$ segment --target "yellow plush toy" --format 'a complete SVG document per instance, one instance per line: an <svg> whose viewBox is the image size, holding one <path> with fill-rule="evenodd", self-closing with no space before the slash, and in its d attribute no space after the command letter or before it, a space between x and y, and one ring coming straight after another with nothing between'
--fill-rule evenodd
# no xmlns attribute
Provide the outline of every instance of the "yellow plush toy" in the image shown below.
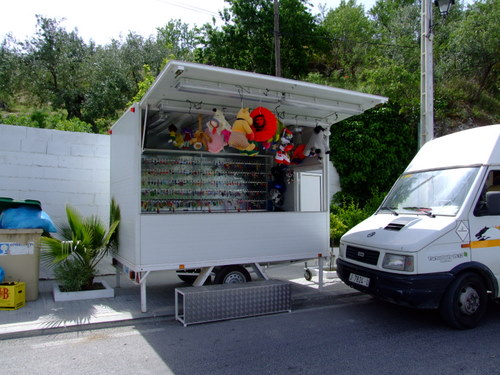
<svg viewBox="0 0 500 375"><path fill-rule="evenodd" d="M251 127L253 120L249 112L249 108L241 108L237 114L237 118L234 122L232 126L231 134L229 138L229 145L232 147L250 155L254 155L258 153L255 149L256 145L253 143L249 143L249 139L251 142L254 138L254 134Z"/></svg>

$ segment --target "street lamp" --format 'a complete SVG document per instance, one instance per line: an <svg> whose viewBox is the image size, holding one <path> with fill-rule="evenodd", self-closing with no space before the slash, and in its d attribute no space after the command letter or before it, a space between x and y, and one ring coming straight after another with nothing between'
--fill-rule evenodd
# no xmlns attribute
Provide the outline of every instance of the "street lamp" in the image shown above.
<svg viewBox="0 0 500 375"><path fill-rule="evenodd" d="M440 10L440 14L444 17L446 17L452 4L455 4L455 0L435 0L434 3Z"/></svg>
<svg viewBox="0 0 500 375"><path fill-rule="evenodd" d="M433 37L432 16L432 5L431 0L422 0L421 15L421 108L420 115L419 140L419 148L434 138L434 112L433 107L434 103L433 74L433 52L432 41ZM454 4L456 0L434 0L434 4L439 7L442 16L446 17L452 4Z"/></svg>

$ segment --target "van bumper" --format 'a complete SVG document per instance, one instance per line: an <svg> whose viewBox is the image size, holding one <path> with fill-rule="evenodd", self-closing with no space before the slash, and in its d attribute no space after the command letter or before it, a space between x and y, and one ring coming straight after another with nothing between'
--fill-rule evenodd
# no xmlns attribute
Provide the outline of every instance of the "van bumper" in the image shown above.
<svg viewBox="0 0 500 375"><path fill-rule="evenodd" d="M345 284L362 292L396 304L415 308L428 309L434 309L439 307L441 299L446 289L454 277L452 273L435 273L419 275L405 275L389 273L371 269L356 265L346 262L341 259L337 259L337 273L339 277ZM351 273L364 277L369 278L369 283L367 287L355 283L349 280Z"/></svg>

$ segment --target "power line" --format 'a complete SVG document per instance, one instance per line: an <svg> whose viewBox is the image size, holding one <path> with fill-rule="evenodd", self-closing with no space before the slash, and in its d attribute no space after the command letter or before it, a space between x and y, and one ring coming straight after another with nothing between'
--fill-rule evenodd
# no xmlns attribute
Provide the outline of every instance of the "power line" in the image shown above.
<svg viewBox="0 0 500 375"><path fill-rule="evenodd" d="M209 15L210 16L214 16L214 17L218 16L218 13L196 6L180 2L181 1L156 0L156 1L164 4L173 6L189 10L195 12Z"/></svg>

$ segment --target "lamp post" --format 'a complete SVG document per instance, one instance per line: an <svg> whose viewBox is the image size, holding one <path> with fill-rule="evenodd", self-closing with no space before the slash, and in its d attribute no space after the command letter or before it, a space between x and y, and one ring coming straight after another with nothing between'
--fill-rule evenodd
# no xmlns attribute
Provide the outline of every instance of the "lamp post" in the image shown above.
<svg viewBox="0 0 500 375"><path fill-rule="evenodd" d="M419 149L427 142L434 138L434 111L433 104L434 100L433 77L433 43L432 4L431 0L422 0L421 13L421 104L420 117L419 140ZM435 0L434 3L440 10L441 16L446 17L452 4L454 4L455 0Z"/></svg>

